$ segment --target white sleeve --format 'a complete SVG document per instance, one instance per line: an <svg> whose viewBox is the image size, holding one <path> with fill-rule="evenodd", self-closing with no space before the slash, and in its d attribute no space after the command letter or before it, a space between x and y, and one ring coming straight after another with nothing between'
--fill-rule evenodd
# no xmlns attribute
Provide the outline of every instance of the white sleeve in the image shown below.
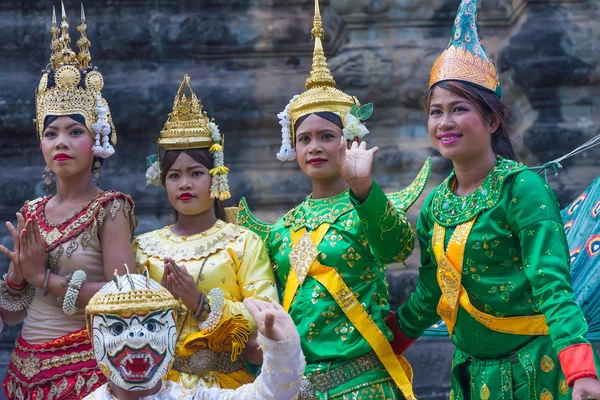
<svg viewBox="0 0 600 400"><path fill-rule="evenodd" d="M257 399L266 400L288 400L295 399L299 392L301 380L305 369L305 359L301 349L299 336L296 331L292 336L284 341L273 341L258 333L258 342L263 352L264 359L261 373L252 384L246 384L235 390L199 388L194 397L197 400L253 400Z"/></svg>

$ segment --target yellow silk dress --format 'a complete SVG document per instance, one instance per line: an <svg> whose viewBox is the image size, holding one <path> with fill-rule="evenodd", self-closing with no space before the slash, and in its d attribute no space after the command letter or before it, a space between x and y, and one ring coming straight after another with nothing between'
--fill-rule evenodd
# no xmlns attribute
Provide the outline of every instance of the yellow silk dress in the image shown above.
<svg viewBox="0 0 600 400"><path fill-rule="evenodd" d="M181 236L173 233L170 226L137 236L134 241L133 246L138 272L147 267L152 279L160 282L163 276L165 257L172 257L179 266L184 265L196 282L198 290L208 295L211 307L209 319L213 325L208 327L193 317L194 310L188 310L181 302L177 320L177 343L175 363L167 378L189 389L199 386L234 389L244 384L253 382L254 378L239 355L248 339L248 335L257 329L255 321L244 307L243 300L250 297L275 302L279 302L272 266L265 246L259 236L243 227L218 220L214 226L203 232L189 236Z"/></svg>

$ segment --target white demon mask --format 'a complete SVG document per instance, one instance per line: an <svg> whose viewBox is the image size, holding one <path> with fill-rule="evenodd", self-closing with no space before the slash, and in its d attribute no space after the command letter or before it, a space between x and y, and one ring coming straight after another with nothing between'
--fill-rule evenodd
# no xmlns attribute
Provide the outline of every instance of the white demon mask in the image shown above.
<svg viewBox="0 0 600 400"><path fill-rule="evenodd" d="M175 315L179 303L167 291L146 275L128 275L113 279L103 287L92 299L86 309L88 320L88 330L93 342L94 355L102 371L111 382L127 390L148 390L154 388L167 373L174 358L177 337Z"/></svg>

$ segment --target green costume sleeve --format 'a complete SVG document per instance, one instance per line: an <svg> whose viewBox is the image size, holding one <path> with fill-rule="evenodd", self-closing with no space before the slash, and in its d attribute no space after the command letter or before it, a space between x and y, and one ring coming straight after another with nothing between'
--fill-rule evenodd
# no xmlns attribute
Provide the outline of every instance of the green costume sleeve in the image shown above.
<svg viewBox="0 0 600 400"><path fill-rule="evenodd" d="M430 245L431 241L428 217L428 210L432 197L433 193L426 200L421 210L417 224L417 236L419 243L421 254L421 266L419 270L418 282L416 290L410 296L407 302L399 308L397 315L398 324L405 335L410 338L416 338L422 335L425 330L440 319L437 313L437 305L441 296L441 292L437 280L437 265L432 255L432 251Z"/></svg>
<svg viewBox="0 0 600 400"><path fill-rule="evenodd" d="M539 303L539 309L544 314L555 349L559 352L570 345L590 343L585 339L587 331L587 324L579 306L575 303L569 270L569 251L556 198L550 187L536 174L530 171L523 171L515 177L511 192L512 196L507 216L513 232L517 234L521 245L524 270L532 286L534 297Z"/></svg>
<svg viewBox="0 0 600 400"><path fill-rule="evenodd" d="M395 208L393 203L389 200L381 188L373 181L371 190L366 200L362 202L350 191L351 201L360 219L361 225L374 257L382 264L388 264L396 262L404 262L412 252L414 248L415 236L414 231L407 219L403 210Z"/></svg>

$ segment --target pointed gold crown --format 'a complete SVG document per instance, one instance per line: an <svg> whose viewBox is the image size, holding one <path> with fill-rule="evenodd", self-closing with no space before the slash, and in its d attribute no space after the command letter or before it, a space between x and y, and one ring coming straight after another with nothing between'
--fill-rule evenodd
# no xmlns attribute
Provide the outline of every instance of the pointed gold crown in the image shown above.
<svg viewBox="0 0 600 400"><path fill-rule="evenodd" d="M335 87L336 84L327 65L327 61L324 52L322 42L324 38L324 30L322 26L322 20L319 5L319 0L315 0L315 13L313 27L311 32L315 42L313 56L312 69L309 76L306 81L306 91L299 95L290 105L289 112L291 120L292 138L292 144L294 141L293 127L296 120L302 116L313 113L326 111L335 113L339 115L343 121L349 110L355 105L360 105L356 98L345 93Z"/></svg>
<svg viewBox="0 0 600 400"><path fill-rule="evenodd" d="M502 87L500 78L492 61L481 42L478 33L477 19L480 0L462 0L458 9L454 22L452 37L447 48L438 58L434 64L431 72L429 88L433 87L437 82L452 80L460 81L475 85L494 92L498 97L502 99Z"/></svg>
<svg viewBox="0 0 600 400"><path fill-rule="evenodd" d="M175 98L173 106L173 111L170 113L158 140L158 145L166 150L182 150L194 148L209 148L215 143L211 135L211 131L208 125L211 121L203 110L201 103L190 86L190 78L186 73ZM186 96L185 91L186 87L190 94Z"/></svg>
<svg viewBox="0 0 600 400"><path fill-rule="evenodd" d="M172 296L170 292L155 281L149 278L148 270L145 267L142 274L129 274L128 268L125 275L119 276L115 270L113 279L105 284L90 300L85 309L86 321L89 331L93 323L93 316L99 314L114 314L124 317L128 317L134 314L146 314L153 311L171 309L175 311L179 308L179 302Z"/></svg>
<svg viewBox="0 0 600 400"><path fill-rule="evenodd" d="M85 13L82 3L81 8L81 24L77 28L82 37L76 42L79 48L78 56L71 48L71 41L68 31L69 26L64 6L61 1L62 15L60 29L58 29L55 10L53 7L52 26L51 30L52 38L50 46L51 52L49 67L44 71L36 92L36 117L35 122L40 140L42 139L45 117L50 116L61 116L75 114L81 114L85 119L86 125L91 135L95 137L93 126L98 122L97 107L107 108L102 110L103 115L107 110L106 121L111 127L110 142L116 145L117 138L108 104L101 94L104 84L103 76L96 69L91 67L90 42L86 35Z"/></svg>

